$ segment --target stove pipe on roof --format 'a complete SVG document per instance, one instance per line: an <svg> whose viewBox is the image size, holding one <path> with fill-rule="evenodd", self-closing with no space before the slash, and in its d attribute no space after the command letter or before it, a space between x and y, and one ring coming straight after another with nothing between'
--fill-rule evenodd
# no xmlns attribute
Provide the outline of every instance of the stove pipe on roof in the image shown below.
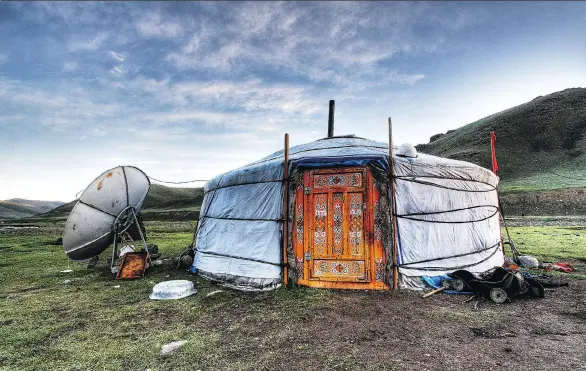
<svg viewBox="0 0 586 371"><path fill-rule="evenodd" d="M327 137L330 138L334 136L334 121L335 101L330 99L329 104L329 108L328 127L328 133Z"/></svg>

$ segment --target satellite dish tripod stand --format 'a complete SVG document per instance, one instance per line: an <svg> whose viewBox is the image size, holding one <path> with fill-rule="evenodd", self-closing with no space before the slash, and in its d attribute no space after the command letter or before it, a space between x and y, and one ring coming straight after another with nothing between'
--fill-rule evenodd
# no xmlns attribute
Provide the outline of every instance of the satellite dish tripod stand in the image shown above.
<svg viewBox="0 0 586 371"><path fill-rule="evenodd" d="M135 224L139 233L141 239L143 243L145 251L147 252L147 262L150 263L150 256L148 253L148 247L138 219L136 210L133 206L128 206L121 211L117 216L112 225L112 231L114 235L113 247L110 268L111 274L117 274L119 267L115 265L116 258L118 254L118 242L133 224Z"/></svg>

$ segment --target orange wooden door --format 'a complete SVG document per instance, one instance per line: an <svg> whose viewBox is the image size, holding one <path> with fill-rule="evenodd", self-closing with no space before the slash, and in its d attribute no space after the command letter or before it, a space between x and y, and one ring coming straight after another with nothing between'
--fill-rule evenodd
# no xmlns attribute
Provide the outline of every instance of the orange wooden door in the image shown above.
<svg viewBox="0 0 586 371"><path fill-rule="evenodd" d="M375 267L373 252L373 243L374 239L372 209L372 177L367 168L345 168L309 170L304 173L304 190L299 189L297 195L296 216L297 224L295 236L297 255L303 255L297 258L299 269L303 268L303 278L298 279L300 284L318 287L345 288L386 288L381 279L375 280L372 272Z"/></svg>

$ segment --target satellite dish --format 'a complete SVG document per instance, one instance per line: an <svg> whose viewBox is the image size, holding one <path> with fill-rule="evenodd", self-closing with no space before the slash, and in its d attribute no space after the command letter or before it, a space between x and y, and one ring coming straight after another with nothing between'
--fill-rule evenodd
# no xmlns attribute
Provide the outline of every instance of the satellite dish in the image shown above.
<svg viewBox="0 0 586 371"><path fill-rule="evenodd" d="M73 261L85 260L98 255L112 243L116 244L116 237L126 231L137 220L136 215L140 209L150 188L150 180L142 170L132 166L119 166L106 171L95 179L85 190L72 210L67 220L63 236L63 246L68 257Z"/></svg>

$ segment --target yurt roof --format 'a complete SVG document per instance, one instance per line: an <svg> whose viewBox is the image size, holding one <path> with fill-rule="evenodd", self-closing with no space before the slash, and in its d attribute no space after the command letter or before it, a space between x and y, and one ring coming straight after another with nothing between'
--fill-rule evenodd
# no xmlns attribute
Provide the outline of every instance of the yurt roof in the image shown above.
<svg viewBox="0 0 586 371"><path fill-rule="evenodd" d="M376 159L388 168L388 143L375 141L354 136L337 136L339 137L324 138L312 142L291 147L289 151L290 164L294 165L303 161L312 163L313 167L320 167L320 162L324 167L337 166L356 166ZM494 188L498 183L498 178L489 170L468 162L450 159L419 153L416 158L397 156L398 146L393 146L393 150L395 165L395 175L400 176L432 176L447 177L486 183ZM206 191L217 188L241 184L273 182L282 180L283 149L257 161L214 177L205 187ZM357 161L362 159L362 163Z"/></svg>

